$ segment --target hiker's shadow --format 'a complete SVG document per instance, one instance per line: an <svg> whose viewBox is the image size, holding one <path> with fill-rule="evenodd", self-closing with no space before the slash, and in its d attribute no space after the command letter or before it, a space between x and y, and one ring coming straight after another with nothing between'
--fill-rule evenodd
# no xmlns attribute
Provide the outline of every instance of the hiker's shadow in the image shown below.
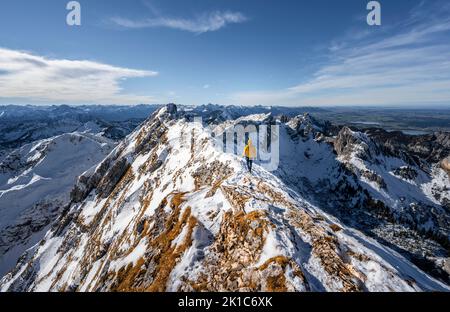
<svg viewBox="0 0 450 312"><path fill-rule="evenodd" d="M207 229L203 223L199 222L195 228L194 233L193 231L192 236L193 244L191 253L193 253L190 261L188 267L193 268L198 268L201 264L205 257L205 251L214 243L215 239L214 234L208 229Z"/></svg>

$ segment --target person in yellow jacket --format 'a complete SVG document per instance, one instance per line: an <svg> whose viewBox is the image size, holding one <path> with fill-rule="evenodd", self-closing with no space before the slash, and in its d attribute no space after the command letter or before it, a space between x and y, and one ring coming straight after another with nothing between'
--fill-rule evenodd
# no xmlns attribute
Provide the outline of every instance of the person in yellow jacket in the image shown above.
<svg viewBox="0 0 450 312"><path fill-rule="evenodd" d="M254 145L252 143L251 139L248 139L247 144L244 149L243 155L246 159L247 167L250 173L251 173L252 169L252 165L253 161L256 157L256 149Z"/></svg>

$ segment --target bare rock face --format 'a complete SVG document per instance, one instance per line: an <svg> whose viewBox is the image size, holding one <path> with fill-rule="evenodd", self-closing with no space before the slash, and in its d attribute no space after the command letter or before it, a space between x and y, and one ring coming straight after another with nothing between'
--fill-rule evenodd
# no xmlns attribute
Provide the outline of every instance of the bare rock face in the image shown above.
<svg viewBox="0 0 450 312"><path fill-rule="evenodd" d="M350 157L354 153L358 157L364 160L369 160L374 159L376 155L380 153L378 147L366 134L359 132L355 132L347 127L343 127L337 136L334 145L335 150L338 155L346 158Z"/></svg>
<svg viewBox="0 0 450 312"><path fill-rule="evenodd" d="M421 159L431 163L438 163L450 154L450 132L437 132L433 134L414 136L404 134L399 131L389 132L385 130L377 128L367 130L368 135L381 146L386 153L407 159L412 163L417 163Z"/></svg>
<svg viewBox="0 0 450 312"><path fill-rule="evenodd" d="M306 113L305 114L297 116L291 119L286 121L286 122L289 127L289 131L290 135L294 140L300 138L305 139L311 137L318 137L324 134L322 133L327 131L330 125L326 122L321 122L310 115L311 114ZM283 119L280 120L283 122Z"/></svg>
<svg viewBox="0 0 450 312"><path fill-rule="evenodd" d="M334 143L334 147L338 155L349 155L352 151L352 146L359 143L359 139L358 141L353 135L353 133L349 128L345 127L339 132L339 133Z"/></svg>
<svg viewBox="0 0 450 312"><path fill-rule="evenodd" d="M366 178L370 181L377 183L377 184L380 188L385 189L388 187L382 177L371 171L367 170L363 172L362 171L362 176Z"/></svg>
<svg viewBox="0 0 450 312"><path fill-rule="evenodd" d="M403 178L407 180L414 180L416 179L418 175L417 171L410 167L402 167L395 169L393 172L394 174Z"/></svg>
<svg viewBox="0 0 450 312"><path fill-rule="evenodd" d="M70 197L73 202L78 203L84 200L92 190L100 181L104 175L105 175L111 164L112 160L111 158L106 158L98 167L96 171L92 173L86 173L78 177L77 183L75 185L70 194Z"/></svg>
<svg viewBox="0 0 450 312"><path fill-rule="evenodd" d="M447 258L444 262L444 269L449 275L450 273L450 258Z"/></svg>
<svg viewBox="0 0 450 312"><path fill-rule="evenodd" d="M166 105L167 111L169 114L173 114L173 115L177 113L177 106L175 104L171 103Z"/></svg>
<svg viewBox="0 0 450 312"><path fill-rule="evenodd" d="M450 157L449 157L445 159L441 162L441 167L449 173L450 173Z"/></svg>
<svg viewBox="0 0 450 312"><path fill-rule="evenodd" d="M97 192L100 197L104 198L108 197L116 186L118 182L119 182L130 167L130 165L126 158L122 158L115 162L107 173L99 183L97 188Z"/></svg>

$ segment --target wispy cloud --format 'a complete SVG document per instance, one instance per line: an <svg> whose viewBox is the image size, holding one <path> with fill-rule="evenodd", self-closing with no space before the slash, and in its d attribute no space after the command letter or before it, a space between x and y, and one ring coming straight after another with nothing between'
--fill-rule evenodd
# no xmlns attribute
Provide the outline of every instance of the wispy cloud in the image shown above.
<svg viewBox="0 0 450 312"><path fill-rule="evenodd" d="M378 36L376 32L366 33L343 42L333 42L329 51L329 62L317 70L313 76L302 83L291 87L279 90L266 90L235 93L231 97L236 102L251 105L255 104L314 105L372 105L441 104L450 105L450 44L447 39L450 32L450 23L449 6L443 11L441 6L440 12L433 15L427 14L420 15L419 10L413 10L410 18L394 27L381 28Z"/></svg>
<svg viewBox="0 0 450 312"><path fill-rule="evenodd" d="M136 78L156 76L158 72L124 68L91 61L83 60L51 59L26 52L0 48L0 99L21 99L34 102L84 103L131 104L154 102L152 96L144 96L123 93L120 82L129 78Z"/></svg>
<svg viewBox="0 0 450 312"><path fill-rule="evenodd" d="M230 24L242 23L246 21L247 17L243 14L239 12L224 11L226 12L217 11L202 14L190 19L164 16L157 16L140 20L136 20L120 17L114 17L110 20L115 24L121 27L138 29L139 28L148 28L163 27L186 31L199 34L209 32L216 31Z"/></svg>

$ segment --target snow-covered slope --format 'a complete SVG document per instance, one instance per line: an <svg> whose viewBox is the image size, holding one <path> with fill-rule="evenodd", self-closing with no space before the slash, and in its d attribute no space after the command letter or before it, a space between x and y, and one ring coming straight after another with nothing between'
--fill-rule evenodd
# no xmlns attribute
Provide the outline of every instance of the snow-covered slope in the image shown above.
<svg viewBox="0 0 450 312"><path fill-rule="evenodd" d="M0 164L0 275L3 275L13 268L20 255L28 248L40 241L49 227L50 223L57 219L58 215L64 206L68 204L70 192L78 176L101 161L111 151L115 144L111 141L104 138L86 133L69 133L28 144L10 153Z"/></svg>
<svg viewBox="0 0 450 312"><path fill-rule="evenodd" d="M199 291L203 290L222 291L403 291L450 290L447 286L427 275L398 253L340 222L334 217L308 202L301 194L287 183L281 173L271 174L256 164L253 176L247 173L244 162L238 157L216 148L211 134L199 123L190 122L178 115L173 105L156 112L143 126L128 137L99 165L81 176L71 194L72 202L38 246L25 253L16 268L0 281L1 291ZM317 151L329 148L316 146L310 141L310 149ZM325 161L335 162L325 154ZM312 178L318 174L311 169Z"/></svg>
<svg viewBox="0 0 450 312"><path fill-rule="evenodd" d="M394 135L381 129L364 132L353 131L346 127L338 128L328 122L319 121L308 114L285 120L283 116L276 118L270 114L240 118L220 124L221 131L226 131L227 127L267 124L276 124L280 126L279 137L280 158L278 167L274 174L305 199L337 218L347 226L357 229L398 251L421 268L448 284L450 283L450 200L450 175L445 171L447 161L438 161L450 153L450 133L441 132L434 135L420 136L406 136L400 133Z"/></svg>

